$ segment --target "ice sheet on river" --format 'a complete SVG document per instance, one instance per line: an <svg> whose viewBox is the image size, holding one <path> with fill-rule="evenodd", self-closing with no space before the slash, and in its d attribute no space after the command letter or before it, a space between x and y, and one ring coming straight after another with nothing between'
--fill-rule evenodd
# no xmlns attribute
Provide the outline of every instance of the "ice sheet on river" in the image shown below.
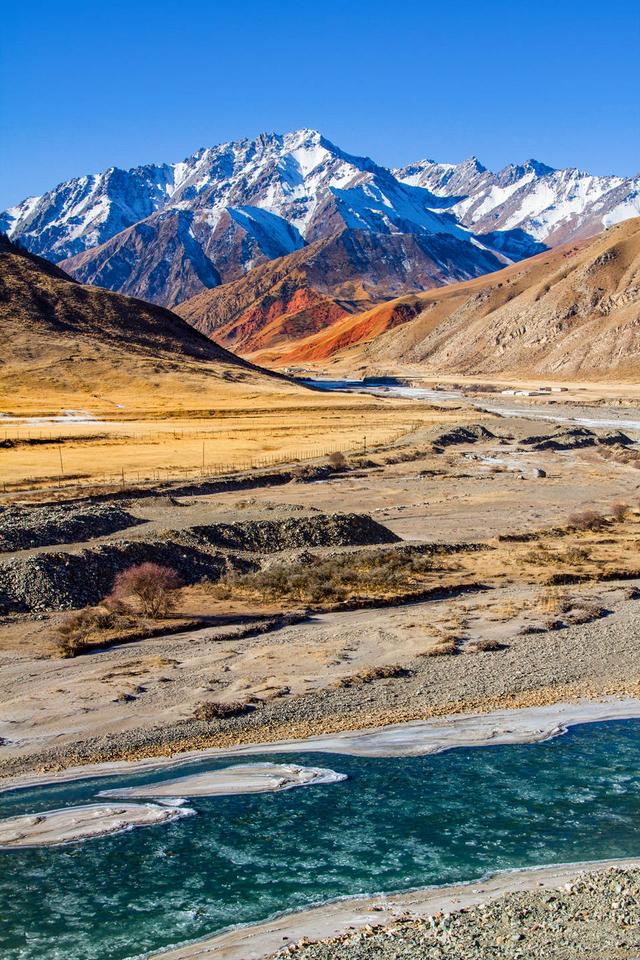
<svg viewBox="0 0 640 960"><path fill-rule="evenodd" d="M192 813L191 809L150 804L110 804L103 803L70 807L16 816L0 820L0 851L28 847L53 846L101 837L137 827L167 822Z"/></svg>
<svg viewBox="0 0 640 960"><path fill-rule="evenodd" d="M265 762L238 765L176 778L155 783L103 791L98 796L116 798L167 798L248 794L281 791L303 786L335 783L346 779L345 775L327 769L305 767L294 764L278 764Z"/></svg>

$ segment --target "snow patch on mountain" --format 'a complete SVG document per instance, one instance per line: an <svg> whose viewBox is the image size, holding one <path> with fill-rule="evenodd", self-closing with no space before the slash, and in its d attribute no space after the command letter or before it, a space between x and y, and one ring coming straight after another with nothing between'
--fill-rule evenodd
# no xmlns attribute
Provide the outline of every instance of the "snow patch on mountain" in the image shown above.
<svg viewBox="0 0 640 960"><path fill-rule="evenodd" d="M595 177L577 170L556 170L534 159L511 165L494 174L473 157L457 165L424 160L393 172L367 158L346 153L315 130L303 129L282 135L268 134L200 149L180 162L106 171L69 180L41 196L28 198L0 215L0 228L33 252L62 263L78 277L161 302L178 303L200 284L235 280L260 263L349 231L366 232L374 237L409 236L425 241L436 237L453 238L459 243L444 244L452 259L442 266L444 276L474 275L496 263L524 258L549 245L599 232L603 227L640 213L640 178ZM478 251L489 251L494 259L478 258Z"/></svg>
<svg viewBox="0 0 640 960"><path fill-rule="evenodd" d="M522 164L511 164L496 173L488 170L474 157L457 165L439 164L426 159L394 172L403 183L427 188L436 196L450 200L449 212L478 235L501 231L507 236L510 231L521 231L517 244L526 256L526 244L521 243L525 234L534 242L550 245L595 234L607 226L629 217L640 215L639 178L630 179L614 176L595 176L573 168L558 170L531 158Z"/></svg>

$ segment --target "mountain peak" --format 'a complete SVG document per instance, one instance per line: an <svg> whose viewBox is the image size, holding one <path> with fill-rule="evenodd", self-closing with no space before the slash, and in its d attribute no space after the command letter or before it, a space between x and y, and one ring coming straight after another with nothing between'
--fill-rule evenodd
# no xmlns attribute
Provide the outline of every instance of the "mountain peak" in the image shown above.
<svg viewBox="0 0 640 960"><path fill-rule="evenodd" d="M458 169L463 170L472 170L478 173L483 173L487 172L487 168L483 165L475 155L473 155L461 163L457 165Z"/></svg>
<svg viewBox="0 0 640 960"><path fill-rule="evenodd" d="M532 170L539 176L545 176L556 172L555 168L545 164L544 163L533 158L530 158L524 162L523 166L528 169Z"/></svg>
<svg viewBox="0 0 640 960"><path fill-rule="evenodd" d="M501 186L508 186L532 174L534 178L547 176L556 172L554 168L534 159L529 159L519 164L508 164L495 175Z"/></svg>

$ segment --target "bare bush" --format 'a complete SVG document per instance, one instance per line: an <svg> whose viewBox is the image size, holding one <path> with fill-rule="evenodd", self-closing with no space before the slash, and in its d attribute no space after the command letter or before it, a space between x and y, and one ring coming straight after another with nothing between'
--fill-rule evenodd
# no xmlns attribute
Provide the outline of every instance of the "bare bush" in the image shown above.
<svg viewBox="0 0 640 960"><path fill-rule="evenodd" d="M567 548L561 558L564 561L570 564L578 564L588 562L591 558L590 552L586 549L575 546Z"/></svg>
<svg viewBox="0 0 640 960"><path fill-rule="evenodd" d="M347 466L347 460L342 452L337 451L330 454L328 458L328 462L331 467L335 469L345 469Z"/></svg>
<svg viewBox="0 0 640 960"><path fill-rule="evenodd" d="M607 609L601 605L589 600L583 600L578 602L567 619L568 624L573 625L580 625L592 622L607 615Z"/></svg>
<svg viewBox="0 0 640 960"><path fill-rule="evenodd" d="M291 471L292 481L295 482L303 482L313 476L316 468L311 465L307 465L300 463L292 467Z"/></svg>
<svg viewBox="0 0 640 960"><path fill-rule="evenodd" d="M568 522L569 526L577 530L600 530L605 523L604 516L591 508L583 511L572 513L568 518Z"/></svg>
<svg viewBox="0 0 640 960"><path fill-rule="evenodd" d="M622 522L626 517L629 509L628 505L622 502L617 502L612 505L611 510L611 514L614 520L618 522Z"/></svg>
<svg viewBox="0 0 640 960"><path fill-rule="evenodd" d="M455 567L447 557L446 564L440 557L395 549L382 549L324 558L313 556L308 563L275 563L261 570L241 575L230 574L210 588L213 595L223 599L240 596L261 601L315 604L341 603L362 596L381 598L406 595L435 581L434 573L450 572Z"/></svg>
<svg viewBox="0 0 640 960"><path fill-rule="evenodd" d="M474 641L468 645L467 650L470 652L491 652L500 651L506 649L506 645L493 638L485 638Z"/></svg>
<svg viewBox="0 0 640 960"><path fill-rule="evenodd" d="M553 589L540 593L537 603L539 608L549 615L559 615L568 613L574 606L574 601L569 594L564 591L558 591Z"/></svg>
<svg viewBox="0 0 640 960"><path fill-rule="evenodd" d="M342 688L354 685L360 685L372 682L379 679L393 678L403 676L407 676L411 673L408 669L399 665L382 665L377 667L367 668L353 675L339 678L334 685L337 687Z"/></svg>
<svg viewBox="0 0 640 960"><path fill-rule="evenodd" d="M208 722L218 719L223 719L241 715L252 709L251 705L243 701L232 701L225 703L206 701L199 704L195 709L193 715L193 719Z"/></svg>
<svg viewBox="0 0 640 960"><path fill-rule="evenodd" d="M182 582L176 570L169 567L147 562L129 568L118 575L115 580L113 590L105 602L110 606L121 605L126 601L132 599L138 603L142 612L149 617L156 618L164 616L175 609L176 601L175 593L182 586Z"/></svg>
<svg viewBox="0 0 640 960"><path fill-rule="evenodd" d="M124 626L130 626L130 619L123 615L119 609L103 606L87 607L71 613L57 626L55 638L56 649L59 656L66 658L74 657L86 649L95 645L95 637L102 631L112 630Z"/></svg>
<svg viewBox="0 0 640 960"><path fill-rule="evenodd" d="M459 641L457 638L452 637L442 639L421 654L419 655L431 657L455 655L458 651Z"/></svg>

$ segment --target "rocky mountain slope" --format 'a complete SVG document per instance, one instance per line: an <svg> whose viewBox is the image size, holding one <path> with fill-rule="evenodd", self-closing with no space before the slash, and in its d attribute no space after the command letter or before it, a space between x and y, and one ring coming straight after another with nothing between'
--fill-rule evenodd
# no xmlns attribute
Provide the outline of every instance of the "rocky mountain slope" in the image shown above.
<svg viewBox="0 0 640 960"><path fill-rule="evenodd" d="M176 311L198 329L231 349L246 353L289 342L332 326L343 317L402 293L407 289L425 290L470 275L463 265L465 243L452 235L372 234L365 230L344 230L336 236L313 243L287 256L255 268L240 280L205 291L178 306ZM475 250L476 265L490 272L495 266L494 258L480 250Z"/></svg>
<svg viewBox="0 0 640 960"><path fill-rule="evenodd" d="M394 300L361 314L344 318L329 329L286 346L257 353L254 358L277 365L321 361L354 373L385 373L410 369L439 374L482 375L491 374L536 375L590 378L637 378L640 374L640 217L620 224L587 241L562 246L485 277Z"/></svg>
<svg viewBox="0 0 640 960"><path fill-rule="evenodd" d="M117 403L110 397L129 398L138 406L146 398L177 398L178 393L202 399L216 390L231 393L243 383L273 382L272 377L226 351L166 309L97 288L82 286L64 273L60 268L21 249L0 235L0 327L4 344L11 346L0 357L0 410L10 413L25 404L36 409L50 408L52 401L75 408L87 403L110 409L129 406L126 402Z"/></svg>
<svg viewBox="0 0 640 960"><path fill-rule="evenodd" d="M576 169L555 169L535 160L529 160L520 165L511 164L496 173L489 171L473 156L461 164L448 164L425 160L395 171L396 177L406 184L425 187L442 201L449 211L478 234L483 241L496 249L504 249L513 260L539 252L543 248L595 235L605 228L640 214L640 175L627 179L616 176L594 176Z"/></svg>
<svg viewBox="0 0 640 960"><path fill-rule="evenodd" d="M563 242L593 235L609 225L640 213L640 178L597 177L575 170L555 170L534 160L491 173L474 158L458 165L423 161L393 172L364 157L348 154L316 131L304 129L283 135L269 134L202 149L178 164L151 164L127 170L114 169L68 181L39 197L31 197L0 215L0 229L31 251L59 264L77 279L173 308L211 289L220 293L186 306L184 315L206 332L219 329L226 344L253 351L279 343L290 327L304 336L372 303L459 280L470 279ZM289 258L298 279L266 294L263 265ZM258 269L248 287L232 286ZM274 271L279 278L284 268L278 263ZM248 310L257 327L251 331Z"/></svg>
<svg viewBox="0 0 640 960"><path fill-rule="evenodd" d="M182 163L145 166L126 171L115 169L63 183L45 195L28 199L0 215L0 228L33 252L60 263L76 278L171 306L205 289L238 279L254 267L345 231L367 232L380 243L371 256L378 259L389 236L404 235L424 239L444 235L459 241L454 276L474 276L501 265L498 259L473 240L473 233L440 207L443 201L422 187L400 182L391 172L367 158L349 155L315 131L301 130L285 135L270 134L200 150ZM397 280L420 289L420 277L404 266Z"/></svg>

